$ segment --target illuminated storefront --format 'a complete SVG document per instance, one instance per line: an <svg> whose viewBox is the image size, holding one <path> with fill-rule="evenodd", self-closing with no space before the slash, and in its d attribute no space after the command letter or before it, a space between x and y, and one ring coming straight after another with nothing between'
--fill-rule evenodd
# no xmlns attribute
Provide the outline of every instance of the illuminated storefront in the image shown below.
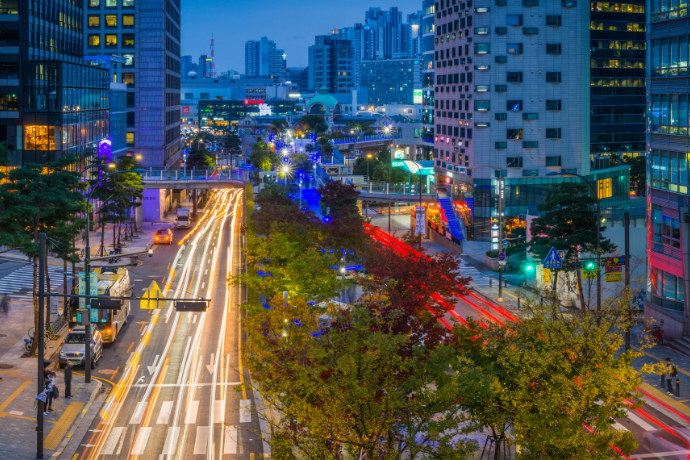
<svg viewBox="0 0 690 460"><path fill-rule="evenodd" d="M262 100L200 100L198 104L198 127L203 128L227 130L231 123L238 121L247 115L257 117L262 115L260 106L266 109L266 107L270 108L271 114L275 116L286 116L288 112L295 112L298 101L292 100L260 101Z"/></svg>

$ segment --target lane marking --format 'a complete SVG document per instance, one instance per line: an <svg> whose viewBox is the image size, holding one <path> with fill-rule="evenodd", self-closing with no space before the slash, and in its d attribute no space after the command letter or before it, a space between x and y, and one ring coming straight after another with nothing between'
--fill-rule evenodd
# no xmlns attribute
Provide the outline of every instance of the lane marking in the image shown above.
<svg viewBox="0 0 690 460"><path fill-rule="evenodd" d="M197 387L216 386L237 386L241 385L241 382L228 382L222 383L220 382L214 383L208 382L210 383L196 383L174 384L155 384L151 386L156 387L166 388L167 387L171 388L190 387ZM149 384L134 384L130 386L133 388L149 387Z"/></svg>
<svg viewBox="0 0 690 460"><path fill-rule="evenodd" d="M205 275L209 274L208 273L208 269L206 270L205 271Z"/></svg>
<svg viewBox="0 0 690 460"><path fill-rule="evenodd" d="M201 288L202 290L205 286L205 282L203 282L201 286Z"/></svg>
<svg viewBox="0 0 690 460"><path fill-rule="evenodd" d="M163 401L160 412L156 422L156 424L162 424L167 425L168 423L169 417L172 411L173 401Z"/></svg>
<svg viewBox="0 0 690 460"><path fill-rule="evenodd" d="M180 427L169 427L167 431L167 435L164 446L163 450L162 455L173 455L175 451L175 448L177 444L177 440L179 436Z"/></svg>
<svg viewBox="0 0 690 460"><path fill-rule="evenodd" d="M113 427L107 439L101 452L104 455L110 455L114 453L120 439L125 431L126 427Z"/></svg>
<svg viewBox="0 0 690 460"><path fill-rule="evenodd" d="M223 451L224 454L237 454L237 426L225 426L224 441L225 443Z"/></svg>
<svg viewBox="0 0 690 460"><path fill-rule="evenodd" d="M193 315L193 319L192 324L195 324L197 319L197 315Z"/></svg>
<svg viewBox="0 0 690 460"><path fill-rule="evenodd" d="M197 416L199 404L199 401L191 401L186 414L185 420L184 424L192 424L196 423Z"/></svg>
<svg viewBox="0 0 690 460"><path fill-rule="evenodd" d="M208 442L209 428L208 426L197 426L196 437L193 453L195 455L202 454L206 454L207 446Z"/></svg>
<svg viewBox="0 0 690 460"><path fill-rule="evenodd" d="M138 403L135 409L135 410L130 419L129 424L140 424L147 404L147 401L142 401Z"/></svg>
<svg viewBox="0 0 690 460"><path fill-rule="evenodd" d="M133 447L131 453L133 455L143 455L145 450L148 439L151 433L152 429L151 427L142 427L140 429Z"/></svg>
<svg viewBox="0 0 690 460"><path fill-rule="evenodd" d="M658 429L658 428L653 426L649 424L644 420L642 418L631 412L626 410L626 417L630 420L635 423L646 431L654 431Z"/></svg>
<svg viewBox="0 0 690 460"><path fill-rule="evenodd" d="M251 423L251 400L240 400L240 423Z"/></svg>
<svg viewBox="0 0 690 460"><path fill-rule="evenodd" d="M214 400L214 406L213 423L224 423L225 407L225 400Z"/></svg>

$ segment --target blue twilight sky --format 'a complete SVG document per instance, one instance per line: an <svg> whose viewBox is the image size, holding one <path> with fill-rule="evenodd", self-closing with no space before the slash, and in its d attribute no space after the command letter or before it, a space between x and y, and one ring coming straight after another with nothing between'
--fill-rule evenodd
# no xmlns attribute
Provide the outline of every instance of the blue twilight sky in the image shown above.
<svg viewBox="0 0 690 460"><path fill-rule="evenodd" d="M329 33L331 29L345 27L364 22L364 13L371 7L378 7L385 11L396 5L403 14L403 22L406 22L406 15L421 10L422 0L295 0L289 1L267 0L182 0L182 46L181 55L191 55L195 64L201 54L210 54L210 39L213 32L215 40L215 60L217 73L232 69L244 74L244 46L247 40L259 40L263 35L276 42L277 49L285 49L288 67L305 67L308 63L308 47L314 43L314 36Z"/></svg>

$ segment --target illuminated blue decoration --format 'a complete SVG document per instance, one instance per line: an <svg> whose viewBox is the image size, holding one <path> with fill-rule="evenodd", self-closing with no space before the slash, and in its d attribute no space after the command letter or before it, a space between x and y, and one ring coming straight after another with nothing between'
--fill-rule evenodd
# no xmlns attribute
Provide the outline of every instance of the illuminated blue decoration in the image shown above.
<svg viewBox="0 0 690 460"><path fill-rule="evenodd" d="M316 161L314 162L318 161L318 155L313 155L312 157L312 161Z"/></svg>
<svg viewBox="0 0 690 460"><path fill-rule="evenodd" d="M324 216L322 220L323 220L323 222L327 223L331 222L332 218L331 217L327 215L328 216Z"/></svg>
<svg viewBox="0 0 690 460"><path fill-rule="evenodd" d="M99 156L101 159L105 158L109 163L112 159L111 140L109 139L101 139L99 142Z"/></svg>

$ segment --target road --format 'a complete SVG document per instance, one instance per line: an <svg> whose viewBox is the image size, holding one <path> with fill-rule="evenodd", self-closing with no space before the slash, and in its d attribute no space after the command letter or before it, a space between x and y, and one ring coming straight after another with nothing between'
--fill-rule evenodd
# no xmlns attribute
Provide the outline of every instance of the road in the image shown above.
<svg viewBox="0 0 690 460"><path fill-rule="evenodd" d="M138 310L138 305L134 306L128 327L115 345L108 350L98 367L120 368L118 381L77 451L78 459L127 459L136 457L167 460L204 457L210 459L235 458L258 459L263 451L252 390L241 385L249 378L240 361L241 320L238 306L242 301L240 288L227 284L228 277L239 273L241 258L241 241L239 229L243 216L242 192L236 189L216 192L195 228L189 231L182 245L173 245L155 256L160 259L173 257L162 285L167 298L210 298L207 313L178 312L170 307L157 310ZM184 233L175 233L179 244Z"/></svg>

